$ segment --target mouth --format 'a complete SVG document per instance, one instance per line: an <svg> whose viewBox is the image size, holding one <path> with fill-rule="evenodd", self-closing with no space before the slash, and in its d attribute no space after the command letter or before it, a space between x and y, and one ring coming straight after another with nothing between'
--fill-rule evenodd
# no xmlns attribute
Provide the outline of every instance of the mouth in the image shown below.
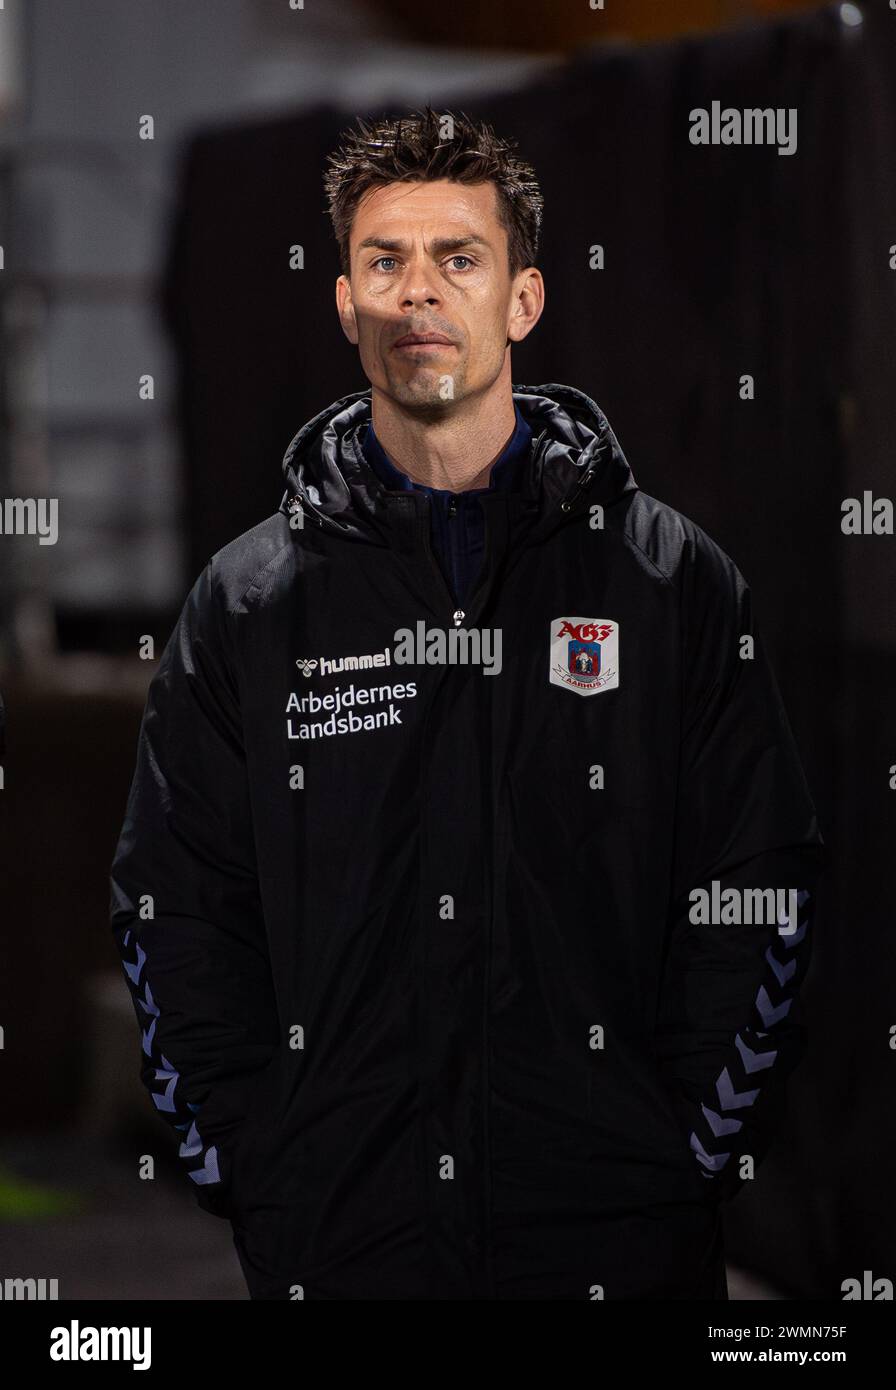
<svg viewBox="0 0 896 1390"><path fill-rule="evenodd" d="M406 334L392 345L395 351L436 352L455 345L445 335L425 333L423 334Z"/></svg>

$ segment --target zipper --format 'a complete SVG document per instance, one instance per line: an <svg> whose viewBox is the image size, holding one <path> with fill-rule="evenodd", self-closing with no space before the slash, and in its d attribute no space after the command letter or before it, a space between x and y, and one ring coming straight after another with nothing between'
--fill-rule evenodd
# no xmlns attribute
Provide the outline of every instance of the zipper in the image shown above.
<svg viewBox="0 0 896 1390"><path fill-rule="evenodd" d="M458 606L450 593L440 566L433 552L431 541L431 501L426 497L425 520L422 530L422 536L425 552L444 594L448 594L451 599L451 620L455 628L460 627L466 617L473 613L475 619L482 605L476 603L491 578L488 528L487 509L483 508L484 514L484 552L485 560L475 590L469 597L470 608L466 612ZM573 486L560 505L562 511L568 511L583 490L589 485L597 466L597 457L586 466L586 472ZM543 442L550 432L546 426L532 443L532 458L537 459L542 449ZM458 508L457 496L451 496L447 513L449 519L455 518Z"/></svg>
<svg viewBox="0 0 896 1390"><path fill-rule="evenodd" d="M487 855L483 857L485 925L483 975L484 985L481 1026L482 1070L482 1102L483 1186L480 1190L481 1214L481 1246L477 1252L480 1269L476 1276L477 1281L484 1281L488 1298L495 1298L491 1203L492 1199L490 1107L489 1091L491 1068L488 1011L494 926L494 856L492 844L491 808L492 804L490 758L491 734L489 729L487 746L483 749L481 775L485 781L481 802L488 847ZM484 605L487 590L491 588L495 562L494 545L490 546L488 511L483 507L484 543L484 561L480 580L470 600L470 614L475 620ZM431 541L431 502L427 498L422 517L422 539L426 555L444 594L449 595L448 585L433 552ZM434 706L449 669L446 664L437 680L424 713L421 744L426 747L428 729ZM463 609L452 606L452 623L458 628L468 614ZM449 515L453 516L457 510L454 498L449 506ZM488 691L483 677L481 695L485 697Z"/></svg>
<svg viewBox="0 0 896 1390"><path fill-rule="evenodd" d="M447 517L449 521L454 521L458 511L458 500L456 494L452 494L449 500L447 511ZM456 528L451 527L451 543L452 569L456 568L454 564L456 553ZM459 627L462 623L465 616L464 611L459 608L454 611L452 617L455 627ZM430 502L430 510L433 503Z"/></svg>
<svg viewBox="0 0 896 1390"><path fill-rule="evenodd" d="M450 591L441 568L435 556L431 541L431 500L423 494L424 500L422 523L418 522L424 550L431 568L446 600L445 605L446 610L450 608L452 620L455 627L459 627L465 616L464 611L460 609L454 596Z"/></svg>
<svg viewBox="0 0 896 1390"><path fill-rule="evenodd" d="M494 845L496 833L494 800L492 788L492 706L490 684L483 679L480 699L484 707L486 731L482 741L487 743L483 756L484 839L486 851L484 858L486 922L483 973L484 977L482 1033L483 1100L482 1106L484 1187L483 1236L482 1261L490 1299L496 1298L494 1270L495 1258L492 1214L493 1192L490 1089L492 1066L490 1019L490 992L492 979L495 912L495 894Z"/></svg>
<svg viewBox="0 0 896 1390"><path fill-rule="evenodd" d="M494 836L495 832L492 780L492 714L491 683L486 677L480 677L478 706L481 792L480 799L484 848L483 861L484 880L483 891L485 926L483 949L483 985L481 1026L483 1175L482 1180L482 1246L479 1256L488 1298L496 1298L494 1258L492 1204L493 1197L490 1088L492 1067L490 1026L490 992L492 979L495 906ZM496 562L494 533L490 533L488 508L483 507L484 557L481 580L470 600L472 623L477 621L493 588ZM501 550L506 557L506 509Z"/></svg>
<svg viewBox="0 0 896 1390"><path fill-rule="evenodd" d="M485 923L483 950L483 984L481 1030L482 1086L482 1134L483 1168L481 1193L481 1246L477 1252L479 1267L476 1280L484 1280L487 1298L496 1299L492 1213L492 1169L490 1084L492 1071L489 1014L495 913L494 828L494 801L492 791L492 731L490 682L482 676L479 683L478 709L481 789L480 800L484 846L483 863L483 900ZM479 582L469 600L471 625L475 625L492 590L496 570L495 535L489 524L489 508L483 507L484 561ZM459 608L453 615L457 626L467 615ZM506 533L503 550L506 555Z"/></svg>
<svg viewBox="0 0 896 1390"><path fill-rule="evenodd" d="M433 572L434 586L441 589L446 609L450 606L454 626L458 628L465 618L465 612L456 606L456 602L434 553L431 541L431 500L425 497L417 522L418 529L427 562ZM449 676L450 668L446 663L437 674L427 702L422 713L420 747L419 792L424 801L428 796L428 762L426 751L429 745L428 733L436 704L444 683ZM424 1177L424 1212L425 1228L429 1234L432 1228L433 1215L426 1178ZM421 863L429 860L431 849L426 832L424 816L420 845ZM427 1269L433 1256L430 1251L427 1255ZM437 606L437 611L444 611L441 600ZM422 1127L419 1134L422 1140L423 1134ZM417 1008L422 1007L418 1001Z"/></svg>
<svg viewBox="0 0 896 1390"><path fill-rule="evenodd" d="M495 800L492 782L492 735L490 690L483 681L480 694L481 756L481 808L485 844L483 858L483 904L485 911L485 928L483 946L483 989L481 1022L483 1175L480 1192L482 1246L478 1253L480 1270L476 1278L484 1280L488 1298L496 1298L492 1214L492 1174L490 1081L492 1069L489 1011L495 919ZM483 508L484 538L484 561L479 582L469 600L470 623L475 625L492 589L496 568L495 535L490 533L488 508ZM428 498L421 517L422 542L429 564L435 572L435 580L447 599L452 598L451 617L455 627L459 627L469 614L454 604L447 582L434 554L431 539L431 503ZM561 503L561 509L568 512L590 483L597 466L595 458ZM446 666L430 697L423 724L423 744L441 684L448 670ZM533 446L533 456L537 456L548 430L544 430ZM454 518L458 501L453 497L449 503L448 516Z"/></svg>

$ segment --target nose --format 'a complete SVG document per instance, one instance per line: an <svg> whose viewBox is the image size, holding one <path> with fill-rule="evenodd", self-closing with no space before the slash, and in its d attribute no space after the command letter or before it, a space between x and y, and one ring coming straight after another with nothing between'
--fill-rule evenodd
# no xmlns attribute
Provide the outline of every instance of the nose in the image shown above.
<svg viewBox="0 0 896 1390"><path fill-rule="evenodd" d="M424 306L431 307L440 303L441 299L434 276L433 268L428 263L425 257L415 257L408 264L400 291L400 303L402 308L408 309Z"/></svg>

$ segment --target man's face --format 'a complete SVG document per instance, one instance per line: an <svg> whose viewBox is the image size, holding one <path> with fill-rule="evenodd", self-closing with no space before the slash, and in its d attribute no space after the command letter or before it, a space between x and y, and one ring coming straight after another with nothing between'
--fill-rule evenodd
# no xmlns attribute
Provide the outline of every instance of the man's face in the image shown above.
<svg viewBox="0 0 896 1390"><path fill-rule="evenodd" d="M341 275L336 284L337 305L345 335L358 346L363 369L371 385L405 408L442 412L465 397L489 389L509 358L508 343L525 337L540 313L542 292L540 272L531 267L510 278L507 234L498 219L495 184L470 185L441 181L391 184L371 191L357 207L350 235L350 280ZM415 335L437 336L440 342L413 342Z"/></svg>

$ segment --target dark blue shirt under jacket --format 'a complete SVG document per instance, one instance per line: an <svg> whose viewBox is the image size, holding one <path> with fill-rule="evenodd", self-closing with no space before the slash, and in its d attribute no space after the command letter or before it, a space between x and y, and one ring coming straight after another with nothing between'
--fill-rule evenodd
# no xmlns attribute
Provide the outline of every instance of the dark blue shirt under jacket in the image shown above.
<svg viewBox="0 0 896 1390"><path fill-rule="evenodd" d="M368 425L361 442L365 458L384 486L393 491L417 490L430 495L431 537L433 549L456 603L463 608L468 601L481 568L484 555L484 514L478 499L485 493L496 489L514 491L520 488L523 462L528 455L533 432L515 405L516 426L512 437L491 469L488 488L475 489L456 493L415 482L392 464L374 433L372 421Z"/></svg>

